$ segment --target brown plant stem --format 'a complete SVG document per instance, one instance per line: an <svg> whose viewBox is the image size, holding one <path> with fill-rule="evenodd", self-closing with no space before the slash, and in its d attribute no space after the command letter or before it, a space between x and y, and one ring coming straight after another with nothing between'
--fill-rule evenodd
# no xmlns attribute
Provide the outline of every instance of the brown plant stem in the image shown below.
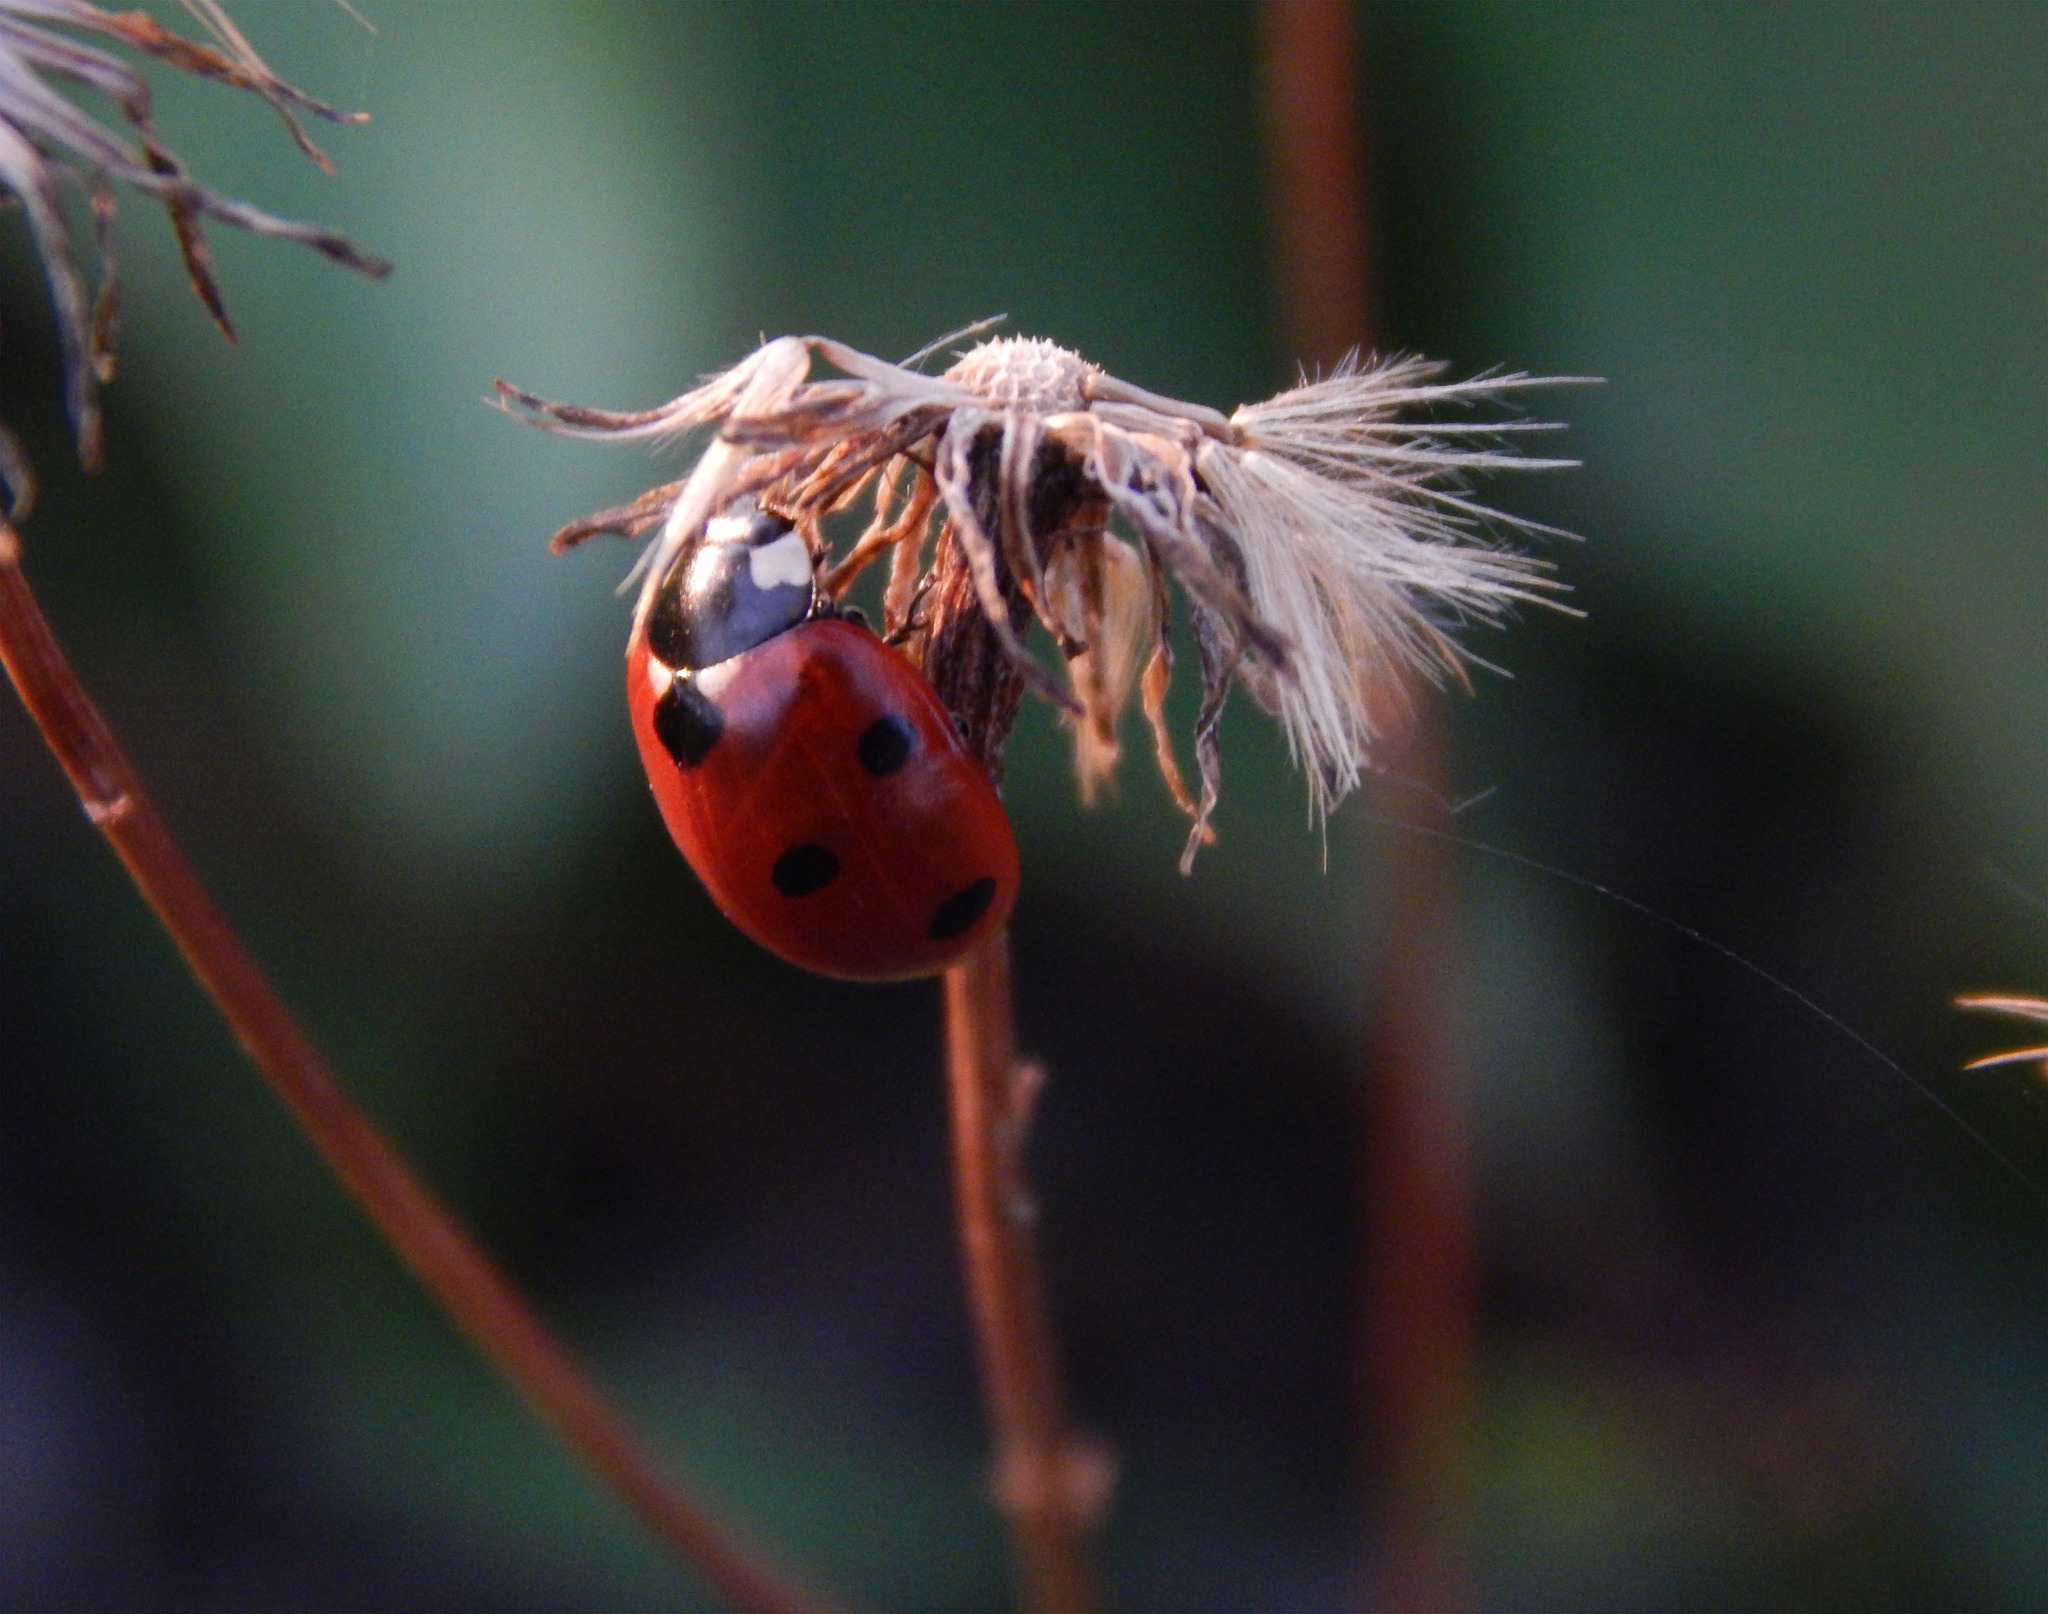
<svg viewBox="0 0 2048 1614"><path fill-rule="evenodd" d="M21 569L19 536L0 521L0 660L95 826L104 834L243 1047L341 1181L414 1273L497 1370L640 1520L743 1614L835 1614L834 1605L797 1583L740 1541L698 1500L661 1473L613 1408L529 1307L343 1091L221 915L143 790L140 779L62 653Z"/></svg>
<svg viewBox="0 0 2048 1614"><path fill-rule="evenodd" d="M1274 269L1293 356L1327 366L1370 336L1370 283L1363 175L1358 136L1356 50L1352 0L1264 0L1260 10L1262 89L1268 151L1268 185L1275 242Z"/></svg>
<svg viewBox="0 0 2048 1614"><path fill-rule="evenodd" d="M1096 1600L1084 1537L1107 1502L1110 1466L1100 1448L1072 1430L1065 1411L1034 1235L1035 1212L1026 1179L1025 1146L1043 1070L1018 1060L1015 1048L1007 932L997 932L944 977L948 1076L958 1223L968 1295L995 1444L995 1496L1009 1526L1015 1571L1030 1614L1092 1614Z"/></svg>
<svg viewBox="0 0 2048 1614"><path fill-rule="evenodd" d="M1364 1606L1388 1614L1457 1614L1471 1603L1464 1536L1474 1262L1464 1112L1447 1045L1453 870L1444 841L1416 836L1391 855L1381 900L1389 940L1374 983L1373 1032L1361 1063L1356 1113L1359 1136L1359 1398L1367 1442L1366 1521L1370 1555ZM1271 184L1283 308L1298 355L1326 367L1372 336L1366 170L1360 136L1357 33L1353 0L1263 0L1261 22ZM1443 723L1431 689L1411 690L1412 716L1380 757L1383 777L1408 785L1394 807L1403 815L1444 796Z"/></svg>

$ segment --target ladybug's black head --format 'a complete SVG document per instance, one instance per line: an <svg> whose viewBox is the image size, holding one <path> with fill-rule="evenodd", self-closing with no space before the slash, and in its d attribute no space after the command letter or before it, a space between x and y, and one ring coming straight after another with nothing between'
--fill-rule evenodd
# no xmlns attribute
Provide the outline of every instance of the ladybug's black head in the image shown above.
<svg viewBox="0 0 2048 1614"><path fill-rule="evenodd" d="M809 550L788 519L751 507L710 520L700 541L679 560L662 584L647 621L647 643L654 658L672 669L689 672L722 662L808 619L816 607L816 584Z"/></svg>

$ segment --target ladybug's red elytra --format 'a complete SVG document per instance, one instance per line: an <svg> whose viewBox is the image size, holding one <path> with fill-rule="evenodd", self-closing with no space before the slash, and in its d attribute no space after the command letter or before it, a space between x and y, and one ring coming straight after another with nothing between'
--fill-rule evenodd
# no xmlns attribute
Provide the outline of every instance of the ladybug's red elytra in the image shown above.
<svg viewBox="0 0 2048 1614"><path fill-rule="evenodd" d="M768 511L752 511L716 518L662 584L628 650L628 694L637 745L669 832L717 905L745 934L791 963L826 975L865 980L905 979L941 972L1006 921L1018 890L1019 866L1014 836L997 793L930 685L906 659L863 626L832 613L816 584L810 552L789 521Z"/></svg>

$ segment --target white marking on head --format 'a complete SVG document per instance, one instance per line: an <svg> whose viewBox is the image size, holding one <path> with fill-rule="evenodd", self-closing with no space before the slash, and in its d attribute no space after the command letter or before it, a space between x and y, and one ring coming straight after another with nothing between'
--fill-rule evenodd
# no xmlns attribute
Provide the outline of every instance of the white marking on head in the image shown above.
<svg viewBox="0 0 2048 1614"><path fill-rule="evenodd" d="M675 676L675 672L650 653L646 665L648 682L654 696L658 700L665 696Z"/></svg>
<svg viewBox="0 0 2048 1614"><path fill-rule="evenodd" d="M755 588L765 591L780 586L808 587L813 579L812 565L808 549L801 537L791 532L767 544L752 549L749 554L750 575Z"/></svg>
<svg viewBox="0 0 2048 1614"><path fill-rule="evenodd" d="M752 525L751 517L744 515L725 515L714 518L707 522L704 532L704 541L713 544L729 543L741 541L749 535Z"/></svg>

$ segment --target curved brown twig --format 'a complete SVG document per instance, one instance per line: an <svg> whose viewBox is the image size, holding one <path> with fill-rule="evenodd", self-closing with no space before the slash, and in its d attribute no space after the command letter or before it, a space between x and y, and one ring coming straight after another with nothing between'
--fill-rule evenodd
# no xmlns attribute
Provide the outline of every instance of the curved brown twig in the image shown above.
<svg viewBox="0 0 2048 1614"><path fill-rule="evenodd" d="M497 1370L626 1505L728 1602L746 1614L838 1614L835 1605L796 1581L739 1539L690 1491L662 1474L613 1407L531 1309L344 1092L222 916L143 790L140 779L62 653L21 569L19 540L12 527L0 521L0 660L95 826L104 834L243 1047L335 1173L414 1273Z"/></svg>

